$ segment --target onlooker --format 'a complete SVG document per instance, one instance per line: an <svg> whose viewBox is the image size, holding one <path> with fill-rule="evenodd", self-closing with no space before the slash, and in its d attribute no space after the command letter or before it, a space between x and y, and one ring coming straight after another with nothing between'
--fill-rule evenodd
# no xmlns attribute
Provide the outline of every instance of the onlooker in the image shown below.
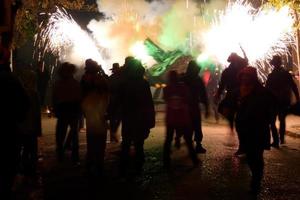
<svg viewBox="0 0 300 200"><path fill-rule="evenodd" d="M10 71L10 68L4 65L0 65L0 92L1 90L0 107L1 112L0 119L1 134L0 147L0 157L2 161L0 167L0 199L11 199L11 188L16 171L17 156L18 151L17 144L17 124L25 120L27 112L29 108L29 101L25 91L19 81L13 75Z"/></svg>
<svg viewBox="0 0 300 200"><path fill-rule="evenodd" d="M85 73L82 78L81 85L83 93L83 97L82 106L83 112L86 119L87 141L87 168L89 175L94 176L102 176L102 171L103 169L107 135L106 116L107 109L109 101L109 97L108 86L106 79L104 75L100 73L100 66L94 61L89 58L86 62Z"/></svg>
<svg viewBox="0 0 300 200"><path fill-rule="evenodd" d="M279 143L278 132L276 126L276 119L278 115L280 124L279 131L281 144L285 143L286 122L286 118L289 106L291 105L291 92L295 93L295 96L298 103L300 99L299 94L297 86L292 77L291 74L282 67L282 62L281 57L276 55L272 59L270 63L274 66L273 72L269 74L266 84L266 86L272 93L275 96L277 104L277 109L272 121L271 126L273 141L272 146L279 148Z"/></svg>
<svg viewBox="0 0 300 200"><path fill-rule="evenodd" d="M199 153L206 153L206 149L202 147L202 142L203 136L201 118L201 111L199 103L203 103L205 107L205 113L206 117L208 116L209 112L208 103L208 99L206 89L204 84L200 76L199 75L200 69L196 62L195 61L191 61L188 65L185 77L184 76L184 81L185 83L189 88L191 96L189 104L187 104L191 107L189 109L191 113L192 127L192 131L194 134L194 139L196 143L196 152Z"/></svg>
<svg viewBox="0 0 300 200"><path fill-rule="evenodd" d="M175 71L169 71L169 78L167 87L164 88L164 97L166 104L167 108L166 113L166 129L167 129L163 155L164 155L164 167L169 169L170 165L170 157L171 145L173 138L175 130L178 137L183 135L187 145L191 159L196 166L199 162L196 152L193 146L192 137L192 125L189 107L188 105L190 101L191 95L189 89L183 82L179 82L178 76Z"/></svg>
<svg viewBox="0 0 300 200"><path fill-rule="evenodd" d="M120 108L117 104L117 95L119 87L120 87L121 81L120 67L118 63L114 63L111 70L112 71L112 75L109 78L110 99L109 105L108 112L110 123L110 141L113 142L118 142L117 131L121 121L121 117Z"/></svg>
<svg viewBox="0 0 300 200"><path fill-rule="evenodd" d="M37 91L36 74L32 71L24 71L22 74L21 79L24 87L29 98L30 108L27 114L24 122L19 125L19 157L20 155L19 164L21 167L21 173L25 175L25 177L31 178L35 178L37 170L38 152L38 137L42 135L41 120L41 112L38 92Z"/></svg>
<svg viewBox="0 0 300 200"><path fill-rule="evenodd" d="M129 153L131 145L133 144L135 148L135 162L136 172L141 173L143 169L143 165L145 160L144 149L144 140L149 137L150 129L155 126L155 115L154 106L150 89L149 83L145 80L143 76L145 71L142 65L139 61L134 59L130 59L127 63L126 70L126 82L125 77L121 87L119 97L122 113L122 135L121 170L121 174L125 176L128 171L129 157Z"/></svg>
<svg viewBox="0 0 300 200"><path fill-rule="evenodd" d="M54 84L53 93L53 104L54 112L57 118L56 135L56 145L57 157L59 161L62 161L64 157L64 144L66 137L68 127L70 126L70 133L72 136L72 162L75 164L79 162L79 157L78 134L78 125L80 114L81 88L79 82L75 80L73 76L76 69L75 65L68 63L63 63L59 69L59 73L60 79Z"/></svg>

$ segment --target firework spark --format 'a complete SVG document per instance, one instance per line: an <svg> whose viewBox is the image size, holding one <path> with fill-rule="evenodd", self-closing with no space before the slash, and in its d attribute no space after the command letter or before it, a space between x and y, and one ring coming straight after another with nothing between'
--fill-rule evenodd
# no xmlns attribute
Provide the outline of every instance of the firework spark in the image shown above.
<svg viewBox="0 0 300 200"><path fill-rule="evenodd" d="M204 33L201 39L204 45L204 51L219 62L225 64L228 56L231 52L236 52L243 57L242 47L244 49L249 60L250 64L258 68L261 76L263 76L263 71L267 69L266 63L271 59L274 54L278 54L283 56L288 54L290 46L293 46L295 40L293 32L293 28L294 20L290 13L289 7L284 7L278 10L274 8L265 8L255 9L248 2L241 0L229 3L228 7L224 11L219 13L212 26L209 30Z"/></svg>
<svg viewBox="0 0 300 200"><path fill-rule="evenodd" d="M57 56L61 62L71 62L80 66L82 66L85 60L89 58L94 60L103 65L104 61L98 47L92 37L77 24L69 13L64 9L57 8L55 13L51 14L47 23L45 26L41 26L42 28L39 35L38 40L38 46L43 49L43 52L50 52ZM109 69L104 68L105 72Z"/></svg>

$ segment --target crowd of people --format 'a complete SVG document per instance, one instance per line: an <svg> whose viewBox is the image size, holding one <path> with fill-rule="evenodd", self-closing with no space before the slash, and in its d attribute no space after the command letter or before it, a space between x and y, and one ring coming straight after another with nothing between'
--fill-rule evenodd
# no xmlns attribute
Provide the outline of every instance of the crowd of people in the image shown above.
<svg viewBox="0 0 300 200"><path fill-rule="evenodd" d="M111 70L113 75L108 76L97 62L89 59L85 62L85 72L80 81L73 78L77 67L70 63L62 63L57 72L58 78L54 84L52 93L53 111L57 119L56 130L56 154L58 162L65 160L65 152L67 148L71 148L71 162L75 165L80 164L79 145L78 137L80 122L84 117L86 124L86 136L87 140L86 155L86 168L89 176L95 178L101 178L103 174L104 161L108 130L110 130L110 141L117 142L121 141L119 174L124 177L142 174L145 160L144 143L149 136L151 129L155 127L155 109L149 83L145 78L145 70L140 61L132 57L127 57L123 66L114 63ZM280 56L274 56L271 62L274 69L268 77L266 84L262 84L258 77L256 69L248 65L248 60L233 53L228 58L229 65L222 73L218 88L214 97L214 102L218 104L218 111L227 119L232 130L236 130L239 141L239 147L235 155L245 154L252 174L251 190L255 193L259 193L264 167L263 152L271 147L278 148L285 142L285 121L291 101L291 91L295 93L296 100L300 101L298 89L291 75L282 66L282 62ZM10 193L16 171L20 172L29 177L35 177L37 170L38 148L38 137L42 135L41 120L41 113L35 73L30 72L24 73L19 80L11 72L7 58L6 51L1 50L0 75L0 86L3 96L0 100L1 112L0 120L2 130L6 132L0 142L0 156L5 162L0 165L0 197L8 197ZM179 74L175 71L169 71L167 75L167 84L163 91L163 96L166 106L165 122L166 126L166 136L163 151L163 163L166 170L171 168L171 145L174 140L177 148L181 147L181 138L184 138L191 159L195 167L199 164L198 153L203 154L207 152L202 143L203 135L201 121L202 116L209 117L209 102L205 84L199 75L200 69L196 62L190 61L184 74ZM280 122L279 135L275 124L277 115ZM117 136L117 130L122 123L121 138ZM135 150L134 159L130 153L131 145ZM225 91L225 97L221 98Z"/></svg>

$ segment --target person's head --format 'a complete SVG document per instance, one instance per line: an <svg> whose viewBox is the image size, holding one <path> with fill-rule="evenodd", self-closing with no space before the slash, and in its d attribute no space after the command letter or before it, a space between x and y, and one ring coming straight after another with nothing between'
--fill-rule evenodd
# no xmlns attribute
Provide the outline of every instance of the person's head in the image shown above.
<svg viewBox="0 0 300 200"><path fill-rule="evenodd" d="M178 75L176 71L170 71L168 74L168 84L172 85L170 84L176 84L178 81Z"/></svg>
<svg viewBox="0 0 300 200"><path fill-rule="evenodd" d="M37 88L37 83L36 74L31 70L23 70L20 76L20 78L22 82L25 89L34 90L38 89Z"/></svg>
<svg viewBox="0 0 300 200"><path fill-rule="evenodd" d="M127 72L129 77L134 78L143 78L145 73L145 70L143 66L139 60L135 59L128 61Z"/></svg>
<svg viewBox="0 0 300 200"><path fill-rule="evenodd" d="M126 57L125 60L124 67L128 67L130 64L131 63L135 60L134 57L130 56Z"/></svg>
<svg viewBox="0 0 300 200"><path fill-rule="evenodd" d="M227 59L227 61L231 63L232 62L236 61L238 58L239 57L237 53L233 52L232 52Z"/></svg>
<svg viewBox="0 0 300 200"><path fill-rule="evenodd" d="M113 74L118 73L120 69L120 67L119 63L113 63L112 68L109 70L111 70Z"/></svg>
<svg viewBox="0 0 300 200"><path fill-rule="evenodd" d="M86 73L92 74L96 74L100 72L100 67L97 62L91 59L87 59L85 62L85 69Z"/></svg>
<svg viewBox="0 0 300 200"><path fill-rule="evenodd" d="M259 83L258 76L257 77L257 72L256 68L252 67L244 67L240 72L238 75L238 78L240 86L240 90L241 96L246 96L250 94L255 88Z"/></svg>
<svg viewBox="0 0 300 200"><path fill-rule="evenodd" d="M63 79L67 79L72 78L75 72L76 68L77 67L73 64L71 64L67 62L63 63L60 67L59 72L60 77Z"/></svg>
<svg viewBox="0 0 300 200"><path fill-rule="evenodd" d="M282 63L282 60L280 56L278 55L274 55L271 61L270 60L270 64L276 68L281 67Z"/></svg>
<svg viewBox="0 0 300 200"><path fill-rule="evenodd" d="M189 62L186 72L186 75L190 77L197 77L199 75L200 69L197 63L195 63L197 62L193 60Z"/></svg>

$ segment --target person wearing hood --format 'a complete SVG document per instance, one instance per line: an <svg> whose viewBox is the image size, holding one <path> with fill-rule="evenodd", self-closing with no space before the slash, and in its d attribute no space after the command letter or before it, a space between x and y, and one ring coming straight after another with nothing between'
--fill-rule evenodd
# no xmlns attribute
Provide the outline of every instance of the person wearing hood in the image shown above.
<svg viewBox="0 0 300 200"><path fill-rule="evenodd" d="M192 131L194 135L194 139L196 143L196 152L199 153L206 153L206 149L202 147L202 142L203 136L201 118L201 110L199 104L200 103L202 103L205 107L205 116L208 117L209 112L208 103L208 99L206 89L204 84L203 81L199 75L200 69L196 62L194 61L190 61L188 65L186 73L183 79L184 82L188 87L190 91L191 97L189 103L189 107L192 123Z"/></svg>
<svg viewBox="0 0 300 200"><path fill-rule="evenodd" d="M140 61L135 59L131 59L127 61L126 72L126 77L119 91L119 102L121 107L122 117L122 139L121 156L120 171L121 175L126 175L128 171L128 167L130 158L129 154L131 145L134 145L135 149L135 169L137 174L141 173L143 169L143 165L145 161L144 146L144 141L148 138L150 131L155 125L155 116L154 105L151 92L149 83L144 79L145 70Z"/></svg>

